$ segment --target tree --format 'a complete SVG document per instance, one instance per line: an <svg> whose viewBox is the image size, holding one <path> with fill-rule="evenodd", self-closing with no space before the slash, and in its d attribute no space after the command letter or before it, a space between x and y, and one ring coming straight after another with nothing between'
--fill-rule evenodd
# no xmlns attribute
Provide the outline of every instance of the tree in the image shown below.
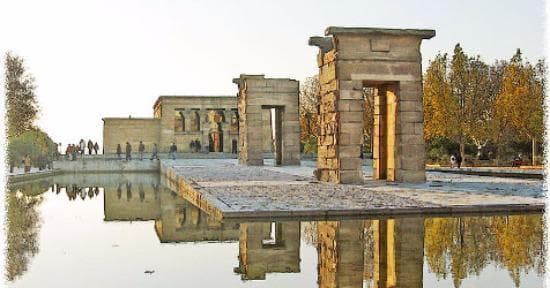
<svg viewBox="0 0 550 288"><path fill-rule="evenodd" d="M46 133L37 128L32 128L15 137L11 137L8 142L8 158L10 161L10 165L17 166L26 154L31 157L32 163L45 164L39 162L44 161L49 162L53 160L53 155L56 149L55 143L53 141Z"/></svg>
<svg viewBox="0 0 550 288"><path fill-rule="evenodd" d="M319 131L319 117L318 106L320 94L320 86L318 76L307 77L300 86L299 103L300 103L299 112L301 131L300 139L304 147L304 152L308 153L312 152L316 152L317 138Z"/></svg>
<svg viewBox="0 0 550 288"><path fill-rule="evenodd" d="M6 215L7 219L6 232L6 250L5 275L8 281L12 281L26 272L29 264L34 256L39 252L39 243L40 217L38 209L43 199L43 195L29 195L31 190L40 189L42 193L50 187L34 187L40 186L39 182L32 182L25 187L8 187L8 192L6 196Z"/></svg>
<svg viewBox="0 0 550 288"><path fill-rule="evenodd" d="M495 63L489 67L489 85L488 92L491 103L491 108L489 111L490 115L490 119L487 124L492 133L490 133L491 141L497 144L497 152L496 154L497 164L500 164L502 146L511 138L512 133L510 128L507 124L501 120L497 111L498 107L496 104L496 99L500 91L505 70L508 65L508 62L504 60L495 61Z"/></svg>
<svg viewBox="0 0 550 288"><path fill-rule="evenodd" d="M453 115L457 117L456 121L457 125L456 134L454 136L459 144L460 154L463 160L465 158L465 152L464 154L465 143L467 139L467 117L472 114L471 101L468 101L469 75L469 68L468 57L463 51L459 43L455 45L455 47L451 61L449 78L452 94L457 104L457 112Z"/></svg>
<svg viewBox="0 0 550 288"><path fill-rule="evenodd" d="M364 105L363 116L363 135L364 143L366 144L368 151L372 153L373 136L374 118L374 96L375 92L375 88L365 87L363 90Z"/></svg>
<svg viewBox="0 0 550 288"><path fill-rule="evenodd" d="M447 78L447 67L448 63L447 54L439 54L431 61L424 77L424 83L423 87L424 93L423 101L424 111L424 137L428 142L438 137L446 137L450 138L458 133L456 129L458 125L456 113L457 109L457 102L452 98L451 87Z"/></svg>
<svg viewBox="0 0 550 288"><path fill-rule="evenodd" d="M8 137L12 137L17 136L28 130L32 127L33 123L37 116L38 108L36 97L34 91L35 87L34 82L34 78L26 72L23 59L8 52L5 58L5 83L8 131L7 130Z"/></svg>
<svg viewBox="0 0 550 288"><path fill-rule="evenodd" d="M494 100L494 97L491 97L490 89L489 66L481 60L479 55L474 58L469 58L468 63L467 84L465 101L464 122L464 136L472 140L477 147L478 151L477 157L479 158L481 154L481 149L487 145L491 138L494 131L489 124L492 118L491 112Z"/></svg>
<svg viewBox="0 0 550 288"><path fill-rule="evenodd" d="M501 124L512 128L518 136L523 137L532 141L532 155L533 165L536 165L536 141L541 138L544 130L543 123L544 81L544 76L545 70L543 61L539 62L538 67L534 67L529 63L524 63L521 56L521 51L518 49L505 69L500 90L495 102L496 115Z"/></svg>

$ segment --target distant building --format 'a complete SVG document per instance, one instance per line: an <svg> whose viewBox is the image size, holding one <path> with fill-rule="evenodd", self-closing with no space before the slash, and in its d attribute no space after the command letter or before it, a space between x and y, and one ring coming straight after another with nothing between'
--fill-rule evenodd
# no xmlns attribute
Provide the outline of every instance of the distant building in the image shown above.
<svg viewBox="0 0 550 288"><path fill-rule="evenodd" d="M237 151L238 129L237 97L233 96L160 96L153 106L154 118L137 118L133 117L123 118L103 118L104 125L103 132L103 141L104 153L116 153L117 144L124 144L129 141L136 152L140 140L144 143L146 152L151 152L153 143L157 143L160 152L167 152L171 143L175 142L178 148L178 152L224 152L229 153Z"/></svg>

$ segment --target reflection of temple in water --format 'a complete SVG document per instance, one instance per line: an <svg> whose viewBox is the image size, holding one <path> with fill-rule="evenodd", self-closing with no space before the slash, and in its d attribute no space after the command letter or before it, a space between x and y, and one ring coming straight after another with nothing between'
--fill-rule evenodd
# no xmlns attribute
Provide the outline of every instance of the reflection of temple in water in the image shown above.
<svg viewBox="0 0 550 288"><path fill-rule="evenodd" d="M243 280L257 280L266 278L266 273L296 273L300 272L300 222L295 221L291 222L257 222L241 223L240 227L239 248L239 266L234 269L235 272L240 273Z"/></svg>
<svg viewBox="0 0 550 288"><path fill-rule="evenodd" d="M155 220L155 230L157 235L161 242L185 242L208 241L236 241L239 236L239 224L234 222L227 221L223 222L210 218L206 213L171 191L167 190L161 194L160 217Z"/></svg>
<svg viewBox="0 0 550 288"><path fill-rule="evenodd" d="M318 281L319 287L363 287L364 280L369 280L372 288L392 287L419 288L423 285L424 218L409 218L407 219L373 220L369 222L362 220L348 220L319 222L317 227L318 239ZM370 224L372 228L372 258L365 257L365 225Z"/></svg>
<svg viewBox="0 0 550 288"><path fill-rule="evenodd" d="M540 276L544 274L543 239L543 218L541 214L483 216L471 216L440 218L406 218L371 220L349 220L312 222L310 233L317 250L318 287L409 287L438 286L423 282L424 266L439 279L447 277L452 278L455 287L460 287L462 280L482 272L489 265L497 265L508 271L514 284L519 288L522 275L533 272ZM8 221L7 234L9 238L6 263L8 279L14 279L25 272L29 263L38 251L40 222L38 207L47 197L64 197L65 192L80 191L71 197L83 197L101 203L96 197L103 195L104 221L151 221L160 242L239 241L238 266L233 269L244 280L266 279L267 273L300 273L300 234L307 231L300 231L301 224L297 221L279 222L252 222L220 221L210 217L204 212L161 184L158 175L137 174L114 174L60 175L43 180L9 184L7 198L7 217L26 222ZM48 191L52 192L45 197L41 194Z"/></svg>
<svg viewBox="0 0 550 288"><path fill-rule="evenodd" d="M172 191L162 186L158 179L133 179L121 181L111 181L104 188L104 209L105 221L144 221L155 220L154 229L161 243L172 242L220 241L237 241L239 237L239 223L225 221L213 220L207 214Z"/></svg>
<svg viewBox="0 0 550 288"><path fill-rule="evenodd" d="M104 187L104 221L121 221L154 220L160 217L160 188L158 183L142 183L122 182L112 186L108 186Z"/></svg>

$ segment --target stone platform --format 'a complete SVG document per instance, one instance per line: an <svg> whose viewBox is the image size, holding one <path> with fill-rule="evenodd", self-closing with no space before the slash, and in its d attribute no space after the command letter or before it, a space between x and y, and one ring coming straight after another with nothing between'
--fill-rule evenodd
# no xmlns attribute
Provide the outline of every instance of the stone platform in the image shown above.
<svg viewBox="0 0 550 288"><path fill-rule="evenodd" d="M299 217L335 218L345 216L372 217L421 214L497 213L502 212L541 212L544 208L544 200L542 196L542 181L536 180L487 177L480 179L465 175L456 175L448 176L442 173L428 173L428 182L423 184L391 184L384 181L365 180L364 184L350 185L319 183L312 176L314 166L307 162L299 166L287 166L281 167L265 166L261 167L237 165L235 160L220 159L212 160L188 159L190 160L161 160L161 174L165 185L176 191L189 201L213 216L221 218L236 218L255 217L259 218L280 217L301 218Z"/></svg>

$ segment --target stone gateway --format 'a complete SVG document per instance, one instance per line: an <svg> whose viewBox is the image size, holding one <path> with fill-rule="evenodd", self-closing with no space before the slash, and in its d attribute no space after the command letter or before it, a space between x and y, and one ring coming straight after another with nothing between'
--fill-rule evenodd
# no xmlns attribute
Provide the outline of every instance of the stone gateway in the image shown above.
<svg viewBox="0 0 550 288"><path fill-rule="evenodd" d="M397 182L425 182L425 157L423 133L422 78L420 44L423 39L429 39L436 35L433 30L329 27L325 33L326 37L312 37L308 40L310 45L319 47L318 59L320 87L320 134L318 142L318 169L316 174L321 181L340 183L363 183L363 175L361 154L364 104L363 89L374 88L373 167L373 179L384 179Z"/></svg>
<svg viewBox="0 0 550 288"><path fill-rule="evenodd" d="M247 75L243 74L232 81L238 85L239 141L239 163L246 165L263 165L263 151L267 150L265 146L265 139L271 139L273 148L276 165L300 165L300 151L299 138L300 134L299 115L299 82L288 78L266 78L262 75Z"/></svg>

